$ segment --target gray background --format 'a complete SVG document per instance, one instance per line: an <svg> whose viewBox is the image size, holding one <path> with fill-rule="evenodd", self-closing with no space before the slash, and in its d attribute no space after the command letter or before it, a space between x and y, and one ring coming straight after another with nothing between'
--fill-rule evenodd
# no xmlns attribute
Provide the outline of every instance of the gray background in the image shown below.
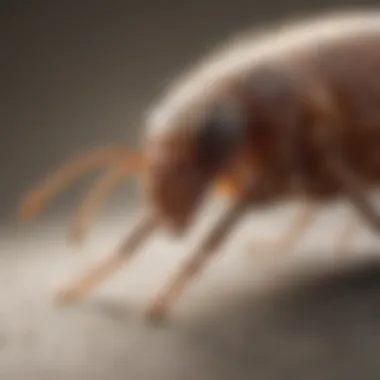
<svg viewBox="0 0 380 380"><path fill-rule="evenodd" d="M2 57L1 141L2 202L0 206L0 217L8 217L13 212L15 204L30 186L70 157L92 147L122 140L135 147L143 131L143 118L146 108L157 99L166 83L230 35L265 22L319 10L338 9L351 2L345 1L286 1L215 1L211 0L195 1L94 1L5 1L1 11ZM68 204L65 197L59 204L65 209ZM355 6L372 2L352 1Z"/></svg>
<svg viewBox="0 0 380 380"><path fill-rule="evenodd" d="M54 202L34 221L21 225L14 219L17 203L27 190L69 157L90 148L122 140L135 147L144 131L143 118L146 107L158 97L163 86L174 76L232 33L252 27L255 23L352 4L358 6L378 2L340 1L243 1L95 1L3 1L0 13L1 46L0 159L0 210L1 226L0 265L0 378L5 379L180 379L379 379L380 371L378 356L380 326L378 300L380 285L377 272L365 273L363 282L333 281L319 291L297 296L263 299L253 291L256 280L264 278L275 261L249 257L244 252L244 243L230 249L215 267L209 269L199 285L189 292L173 314L172 324L160 329L152 329L144 323L141 314L159 284L170 275L183 250L188 250L187 242L157 241L133 268L116 276L80 304L70 309L58 309L50 302L53 290L112 247L126 230L127 222L138 208L138 201L130 202L138 194L132 180L120 187L101 214L86 246L77 248L66 244L65 233L67 222L89 180L84 179ZM308 241L323 256L327 256L338 214L332 213L321 220ZM274 225L286 222L287 214L282 212L249 226L261 235L271 236ZM368 243L370 238L364 235L363 242Z"/></svg>

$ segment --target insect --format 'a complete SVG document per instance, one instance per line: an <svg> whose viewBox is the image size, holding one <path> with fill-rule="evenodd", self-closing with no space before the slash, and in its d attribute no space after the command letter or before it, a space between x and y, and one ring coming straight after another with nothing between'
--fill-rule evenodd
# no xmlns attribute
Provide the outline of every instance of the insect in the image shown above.
<svg viewBox="0 0 380 380"><path fill-rule="evenodd" d="M72 237L82 239L96 210L111 190L129 173L140 173L147 206L133 229L115 252L59 293L59 300L69 302L78 299L121 266L157 227L166 227L173 235L182 236L195 221L197 213L209 194L225 194L233 203L196 250L156 296L147 311L149 317L163 317L191 280L200 272L206 261L210 260L244 214L256 206L264 207L291 197L302 197L305 202L288 242L295 242L312 222L318 203L344 196L348 198L354 209L376 233L380 231L380 216L368 196L368 191L376 187L379 179L380 105L380 13L376 10L357 12L343 12L316 17L271 28L260 34L248 35L236 39L188 72L171 86L147 115L145 140L140 149L133 151L124 146L113 146L98 148L66 164L30 193L22 203L20 213L23 218L32 216L52 197L86 170L108 164L109 170L94 186L78 211L71 227Z"/></svg>

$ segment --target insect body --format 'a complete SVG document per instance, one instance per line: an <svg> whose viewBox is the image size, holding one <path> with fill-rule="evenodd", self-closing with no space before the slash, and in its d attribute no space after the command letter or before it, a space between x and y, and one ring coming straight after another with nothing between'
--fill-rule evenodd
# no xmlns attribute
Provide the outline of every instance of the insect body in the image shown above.
<svg viewBox="0 0 380 380"><path fill-rule="evenodd" d="M113 163L109 173L98 182L78 213L73 225L74 234L87 226L91 214L105 196L130 170L143 171L143 183L149 211L117 251L60 294L61 299L72 300L89 290L131 255L145 237L159 225L166 226L175 234L183 234L192 223L196 212L210 189L226 192L235 202L196 252L158 296L149 310L150 315L163 315L171 303L182 293L185 283L194 277L228 235L234 225L251 206L267 204L292 196L301 196L312 202L347 195L358 211L376 231L380 231L380 217L366 196L367 190L378 185L377 155L380 139L380 12L366 12L334 15L287 25L258 36L249 36L237 40L196 67L175 83L149 114L143 152L132 153L126 148L111 147L98 150L74 161L58 172L28 197L22 207L23 216L32 214L49 198L82 171L102 163Z"/></svg>

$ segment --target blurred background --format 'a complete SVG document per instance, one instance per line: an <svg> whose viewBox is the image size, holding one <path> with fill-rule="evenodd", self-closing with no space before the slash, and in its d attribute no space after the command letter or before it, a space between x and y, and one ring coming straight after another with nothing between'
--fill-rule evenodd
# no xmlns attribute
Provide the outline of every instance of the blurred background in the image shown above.
<svg viewBox="0 0 380 380"><path fill-rule="evenodd" d="M59 197L32 222L20 224L15 218L18 203L27 190L72 156L108 143L123 142L137 148L144 131L144 119L147 108L157 99L168 82L232 34L264 23L315 12L378 4L378 1L310 0L224 1L206 0L178 1L171 0L155 1L4 1L0 13L1 46L0 159L0 284L0 378L5 379L149 379L333 379L380 379L380 367L376 354L380 341L379 307L380 283L376 275L362 285L327 288L315 300L284 302L274 308L245 290L242 278L248 278L251 284L268 273L244 250L244 244L230 257L220 261L220 272L214 268L208 269L199 286L185 295L174 324L163 329L150 329L142 319L142 312L160 284L173 272L174 263L191 244L166 239L156 242L132 268L113 278L86 301L69 309L58 309L50 302L55 289L112 247L127 230L128 222L139 208L140 197L133 177L118 188L102 210L85 246L75 247L66 243L67 223L93 177L89 175ZM320 250L331 247L332 228L337 222L336 214L325 216L310 236L309 243ZM288 214L281 213L255 223L255 231L271 237L272 228L285 222ZM200 305L209 311L191 319L189 312ZM225 313L227 298L235 301ZM238 288L242 291L232 295L232 288ZM361 238L367 244L369 236Z"/></svg>

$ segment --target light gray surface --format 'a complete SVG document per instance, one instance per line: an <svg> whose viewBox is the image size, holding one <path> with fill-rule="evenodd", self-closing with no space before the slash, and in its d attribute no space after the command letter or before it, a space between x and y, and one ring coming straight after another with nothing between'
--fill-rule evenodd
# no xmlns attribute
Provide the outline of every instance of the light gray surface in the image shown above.
<svg viewBox="0 0 380 380"><path fill-rule="evenodd" d="M342 261L321 249L328 247L339 226L334 215L323 214L293 254L278 253L267 257L246 250L247 243L254 241L255 237L266 236L285 225L292 212L291 208L275 210L277 214L246 219L217 258L188 289L172 310L167 322L160 327L149 326L143 318L143 312L161 284L170 276L197 239L197 235L209 221L203 217L199 229L183 243L170 241L165 234L152 239L131 263L80 302L69 308L58 308L52 301L53 294L59 287L84 270L113 247L125 232L125 215L110 212L98 220L87 243L82 247L69 246L65 240L66 218L16 226L2 231L0 278L0 377L7 380L36 379L195 379L356 379L366 371L365 379L379 379L378 347L380 342L379 302L380 286L379 268L364 281L336 280L316 291L287 292L276 295L276 291L266 294L271 284L285 290L281 282L302 257L315 269L320 262L332 268ZM360 247L369 246L369 237L364 230L357 242ZM307 279L308 271L299 272Z"/></svg>

